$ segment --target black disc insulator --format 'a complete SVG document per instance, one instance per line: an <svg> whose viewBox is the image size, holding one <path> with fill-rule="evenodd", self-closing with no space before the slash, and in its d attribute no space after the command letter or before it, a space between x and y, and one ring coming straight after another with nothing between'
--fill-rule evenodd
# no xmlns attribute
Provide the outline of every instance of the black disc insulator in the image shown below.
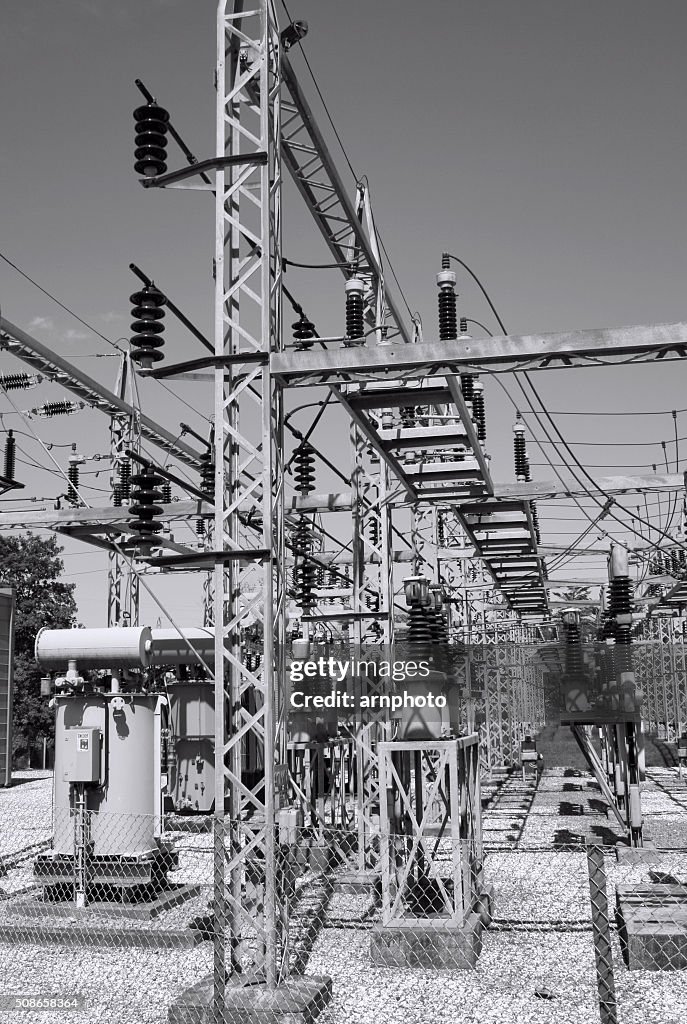
<svg viewBox="0 0 687 1024"><path fill-rule="evenodd" d="M578 681L582 678L584 669L583 654L580 632L580 627L578 623L571 623L566 627L565 646L565 654L566 676L571 681Z"/></svg>
<svg viewBox="0 0 687 1024"><path fill-rule="evenodd" d="M150 311L164 307L166 302L166 298L163 293L152 284L150 284L130 296L130 301L134 308L133 315L141 317L145 319L155 319L160 318ZM137 312L140 308L143 312Z"/></svg>
<svg viewBox="0 0 687 1024"><path fill-rule="evenodd" d="M165 480L162 485L161 490L162 496L162 500L164 504L168 504L172 502L171 484L169 481Z"/></svg>
<svg viewBox="0 0 687 1024"><path fill-rule="evenodd" d="M32 383L32 379L30 378L28 373L22 372L17 373L0 375L0 382L4 390L8 391L10 390L25 389L30 387Z"/></svg>
<svg viewBox="0 0 687 1024"><path fill-rule="evenodd" d="M123 501L122 484L119 482L115 482L113 486L113 505L116 507L121 507Z"/></svg>
<svg viewBox="0 0 687 1024"><path fill-rule="evenodd" d="M137 319L132 322L131 326L131 330L135 332L145 331L156 334L160 333L164 330L164 326L156 322L164 319L164 309L156 307L137 306L133 306L131 313Z"/></svg>
<svg viewBox="0 0 687 1024"><path fill-rule="evenodd" d="M143 289L131 295L133 321L131 325L131 359L146 368L164 358L160 349L164 346L163 331L164 306L167 298L153 285L148 285Z"/></svg>
<svg viewBox="0 0 687 1024"><path fill-rule="evenodd" d="M67 500L74 505L79 504L80 500L78 493L80 473L79 472L79 465L75 463L70 463L67 472L68 483Z"/></svg>
<svg viewBox="0 0 687 1024"><path fill-rule="evenodd" d="M296 485L302 497L315 491L315 472L314 468L315 462L315 456L313 447L308 442L304 441L299 444L294 453L294 474L296 481Z"/></svg>
<svg viewBox="0 0 687 1024"><path fill-rule="evenodd" d="M632 671L632 655L631 644L632 640L631 633L631 628L628 624L616 627L616 645L615 649L616 659L616 668L618 673Z"/></svg>
<svg viewBox="0 0 687 1024"><path fill-rule="evenodd" d="M362 293L351 291L346 294L346 336L350 339L361 338L364 334L364 303Z"/></svg>
<svg viewBox="0 0 687 1024"><path fill-rule="evenodd" d="M526 453L526 443L524 434L518 431L514 433L514 457L515 473L516 479L521 479L525 481L528 479L527 474L528 467Z"/></svg>
<svg viewBox="0 0 687 1024"><path fill-rule="evenodd" d="M483 392L474 389L473 396L473 416L476 426L478 440L482 441L486 440L486 422L484 397Z"/></svg>
<svg viewBox="0 0 687 1024"><path fill-rule="evenodd" d="M293 337L296 343L296 350L309 350L313 345L316 334L315 325L308 318L303 311L301 312L299 320L292 324Z"/></svg>
<svg viewBox="0 0 687 1024"><path fill-rule="evenodd" d="M380 520L374 515L372 515L368 522L367 527L368 536L371 544L376 547L379 546L381 537Z"/></svg>
<svg viewBox="0 0 687 1024"><path fill-rule="evenodd" d="M146 123L150 130L145 132L141 132L137 135L136 140L138 147L135 151L136 160L143 159L150 154L151 150L158 150L160 153L160 157L163 161L166 155L165 151L167 142L165 135L156 130L161 126L159 122L151 122Z"/></svg>
<svg viewBox="0 0 687 1024"><path fill-rule="evenodd" d="M127 457L119 463L119 484L121 491L121 498L126 499L130 498L131 478L131 462Z"/></svg>
<svg viewBox="0 0 687 1024"><path fill-rule="evenodd" d="M458 323L457 316L457 297L453 288L443 288L439 290L438 299L439 325L439 332L440 340L456 340L458 335L457 328Z"/></svg>
<svg viewBox="0 0 687 1024"><path fill-rule="evenodd" d="M530 504L531 515L537 544L541 542L540 528L537 508L536 504L533 500Z"/></svg>
<svg viewBox="0 0 687 1024"><path fill-rule="evenodd" d="M16 439L14 438L12 430L9 430L5 443L4 454L4 477L8 480L14 480L16 464Z"/></svg>
<svg viewBox="0 0 687 1024"><path fill-rule="evenodd" d="M408 609L408 626L406 638L408 644L413 645L413 654L419 654L428 653L433 643L433 636L427 608L415 603Z"/></svg>
<svg viewBox="0 0 687 1024"><path fill-rule="evenodd" d="M209 449L201 456L200 475L200 487L207 495L214 495L214 484L215 464L212 457L212 453Z"/></svg>
<svg viewBox="0 0 687 1024"><path fill-rule="evenodd" d="M460 377L461 389L463 397L466 402L472 402L474 394L474 384L476 379L475 375L469 374L462 374Z"/></svg>
<svg viewBox="0 0 687 1024"><path fill-rule="evenodd" d="M631 614L633 601L632 584L630 577L626 577L616 576L611 580L609 590L609 608L613 617L620 615L627 615Z"/></svg>
<svg viewBox="0 0 687 1024"><path fill-rule="evenodd" d="M601 639L610 639L614 637L615 633L615 623L612 615L608 608L604 613L601 630Z"/></svg>
<svg viewBox="0 0 687 1024"><path fill-rule="evenodd" d="M162 531L163 524L155 518L164 511L160 505L163 496L160 488L164 480L149 467L132 476L131 481L133 488L131 493L132 503L129 509L129 515L133 517L129 522L130 529L139 534L142 540L153 538Z"/></svg>
<svg viewBox="0 0 687 1024"><path fill-rule="evenodd" d="M310 525L306 517L301 517L293 534L293 545L296 562L293 579L296 603L306 613L314 607L316 600L314 592L317 579L317 566L306 557L312 552L313 540Z"/></svg>
<svg viewBox="0 0 687 1024"><path fill-rule="evenodd" d="M169 115L165 109L152 102L138 108L134 112L135 130L135 162L134 166L136 173L148 177L164 174L167 168L166 159L167 138Z"/></svg>
<svg viewBox="0 0 687 1024"><path fill-rule="evenodd" d="M45 403L42 408L42 413L46 418L50 418L54 416L65 414L69 414L75 411L74 404L70 401L58 401Z"/></svg>

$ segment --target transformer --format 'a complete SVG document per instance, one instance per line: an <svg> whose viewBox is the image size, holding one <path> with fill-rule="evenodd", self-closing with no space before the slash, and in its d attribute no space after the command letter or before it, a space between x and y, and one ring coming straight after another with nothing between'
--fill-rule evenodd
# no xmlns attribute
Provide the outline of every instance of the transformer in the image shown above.
<svg viewBox="0 0 687 1024"><path fill-rule="evenodd" d="M214 685L211 681L195 680L191 682L176 681L167 684L169 703L169 728L170 736L167 792L174 811L181 812L210 813L214 810Z"/></svg>
<svg viewBox="0 0 687 1024"><path fill-rule="evenodd" d="M87 856L88 887L112 885L122 888L154 884L173 864L162 834L162 803L161 740L166 718L166 697L138 692L67 692L53 698L56 714L55 767L53 789L53 850L38 857L34 864L35 877L49 886L70 885L74 882L75 866Z"/></svg>

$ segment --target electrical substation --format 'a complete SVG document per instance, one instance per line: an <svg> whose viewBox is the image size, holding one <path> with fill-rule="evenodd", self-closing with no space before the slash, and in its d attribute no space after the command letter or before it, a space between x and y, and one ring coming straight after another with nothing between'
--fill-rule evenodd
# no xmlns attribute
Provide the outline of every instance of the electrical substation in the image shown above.
<svg viewBox="0 0 687 1024"><path fill-rule="evenodd" d="M55 729L53 770L11 777L12 662L16 593L0 588L0 820L7 836L0 851L0 945L14 952L38 946L45 961L85 950L94 957L140 957L151 977L167 957L170 985L140 1020L221 1024L469 1021L674 1024L687 1007L687 582L685 490L675 425L675 467L645 475L591 476L558 431L537 390L548 371L672 364L679 373L687 352L687 322L511 336L473 270L438 244L434 267L417 267L415 285L436 308L434 323L412 313L388 262L365 176L349 188L291 58L309 30L266 1L219 0L216 25L216 148L194 154L187 129L141 67L131 128L131 188L215 207L211 334L183 310L183 298L131 262L130 329L111 388L12 317L11 296L2 296L0 393L14 428L5 431L2 494L30 499L16 444L24 431L40 443L62 477L50 507L0 511L1 530L41 530L107 553L100 626L37 629L33 653ZM99 501L86 487L88 436L52 455L50 424L85 411L98 417L108 444ZM286 275L289 266L326 270L339 279L339 305L316 327L307 296ZM312 264L297 264L282 249L287 178L289 200L302 204L320 239ZM201 596L190 619L141 610L156 578L183 581ZM551 544L542 510L568 499L592 502L579 543ZM518 377L526 402L506 433L489 423L491 387ZM539 478L529 454L540 430L567 460L575 481ZM672 504L671 518L637 512L629 545L601 529L628 520L628 495ZM580 552L602 559L607 577L600 586L579 570L574 593L554 575ZM97 1019L72 967L75 1020L135 1020L102 995ZM207 420L206 433L174 418L171 398L182 382ZM490 312L467 307L460 293L465 272L478 282ZM172 392L163 415L153 414L142 397L156 383ZM494 480L491 452L512 450L511 478ZM42 817L22 817L22 791L43 793ZM170 357L165 334L183 331L185 358ZM3 999L17 991L10 957ZM493 333L472 318L495 315ZM207 4L197 10L214 32Z"/></svg>

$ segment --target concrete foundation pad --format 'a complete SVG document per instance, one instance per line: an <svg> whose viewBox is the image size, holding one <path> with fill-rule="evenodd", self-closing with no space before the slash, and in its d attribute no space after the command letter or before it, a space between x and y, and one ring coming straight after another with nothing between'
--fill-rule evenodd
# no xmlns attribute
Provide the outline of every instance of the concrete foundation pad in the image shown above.
<svg viewBox="0 0 687 1024"><path fill-rule="evenodd" d="M327 977L296 977L274 989L267 989L265 985L254 985L242 987L228 983L226 991L227 1020L234 1024L308 1024L316 1020L332 999L332 980ZM213 976L209 975L185 992L170 1008L168 1014L168 1024L215 1024L217 1018L213 1012Z"/></svg>
<svg viewBox="0 0 687 1024"><path fill-rule="evenodd" d="M193 948L203 941L203 936L199 931L192 929L163 929L121 928L90 924L38 924L34 921L14 924L0 923L0 943L25 943L42 946L55 944L73 946L167 948Z"/></svg>
<svg viewBox="0 0 687 1024"><path fill-rule="evenodd" d="M662 851L658 851L647 844L643 847L630 847L619 845L616 846L616 859L618 863L627 864L641 863L652 864L660 864L665 858L666 854Z"/></svg>
<svg viewBox="0 0 687 1024"><path fill-rule="evenodd" d="M200 885L185 885L161 894L156 898L147 902L135 903L94 902L84 908L77 908L71 903L42 902L38 900L23 900L12 904L11 913L22 917L41 918L73 918L79 921L97 922L98 918L120 918L140 920L151 920L168 910L198 896L202 890Z"/></svg>
<svg viewBox="0 0 687 1024"><path fill-rule="evenodd" d="M381 889L381 874L375 870L346 871L336 876L334 891L338 893L357 895L365 895Z"/></svg>
<svg viewBox="0 0 687 1024"><path fill-rule="evenodd" d="M618 929L622 954L626 965L631 970L669 971L687 969L687 914L683 910L680 921L674 907L664 908L628 908L622 905L618 913Z"/></svg>
<svg viewBox="0 0 687 1024"><path fill-rule="evenodd" d="M476 967L482 945L483 920L479 913L472 911L462 925L449 923L439 918L416 919L392 922L386 925L378 925L372 929L370 952L372 963L377 966L396 967L470 970Z"/></svg>

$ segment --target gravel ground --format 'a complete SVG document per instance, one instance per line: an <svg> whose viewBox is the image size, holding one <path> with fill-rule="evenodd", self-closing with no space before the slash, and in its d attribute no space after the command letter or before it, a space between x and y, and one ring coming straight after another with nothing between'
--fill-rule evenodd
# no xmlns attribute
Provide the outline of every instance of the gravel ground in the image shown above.
<svg viewBox="0 0 687 1024"><path fill-rule="evenodd" d="M52 810L52 773L27 770L13 773L14 785L8 788L0 787L0 856L6 856L20 850L30 844L50 839L52 830L51 826Z"/></svg>
<svg viewBox="0 0 687 1024"><path fill-rule="evenodd" d="M291 922L307 922L308 906L325 907L323 927L315 934L305 973L329 975L333 979L334 1001L320 1018L323 1024L516 1024L587 1024L598 1019L586 862L583 849L563 845L590 834L614 843L615 818L605 815L599 791L587 785L592 776L581 770L573 776L562 768L546 768L536 789L514 774L495 790L492 802L484 813L485 875L496 891L493 928L484 933L482 953L475 971L434 971L372 967L369 956L370 928L380 914L371 896L332 892L309 874L297 880L304 897ZM211 971L211 945L205 942L193 949L106 949L0 943L0 992L35 994L84 994L88 1008L65 1019L85 1024L166 1023L168 1006L181 992ZM687 882L687 783L674 770L651 768L643 796L648 835L658 844L676 848L663 854L659 864L618 864L610 851L606 859L609 903L614 906L616 885L647 884L657 869ZM687 1004L687 972L630 972L625 969L614 932L615 977L620 1024L682 1024ZM43 772L21 772L21 785L0 792L0 857L50 836L51 781ZM175 884L212 882L212 836L184 831L175 833L180 851L179 867L170 877ZM201 896L144 926L154 929L186 927L192 917L206 913L210 889L204 888ZM0 881L7 898L0 903L0 917L9 919L14 894L32 883L31 861L12 866ZM561 816L561 803L584 804L583 816ZM3 1012L0 1022L26 1021L26 1012ZM35 1013L38 1021L65 1021L63 1013ZM141 928L141 923L111 920L117 926Z"/></svg>
<svg viewBox="0 0 687 1024"><path fill-rule="evenodd" d="M85 996L86 1011L46 1012L31 1011L31 1020L69 1024L103 1024L109 1022L120 1024L164 1024L169 1004L188 987L212 970L211 947L206 943L192 950L136 950L51 947L0 944L0 963L4 968L0 977L0 992L40 995ZM28 1018L25 1010L1 1013L2 1024L25 1024Z"/></svg>

